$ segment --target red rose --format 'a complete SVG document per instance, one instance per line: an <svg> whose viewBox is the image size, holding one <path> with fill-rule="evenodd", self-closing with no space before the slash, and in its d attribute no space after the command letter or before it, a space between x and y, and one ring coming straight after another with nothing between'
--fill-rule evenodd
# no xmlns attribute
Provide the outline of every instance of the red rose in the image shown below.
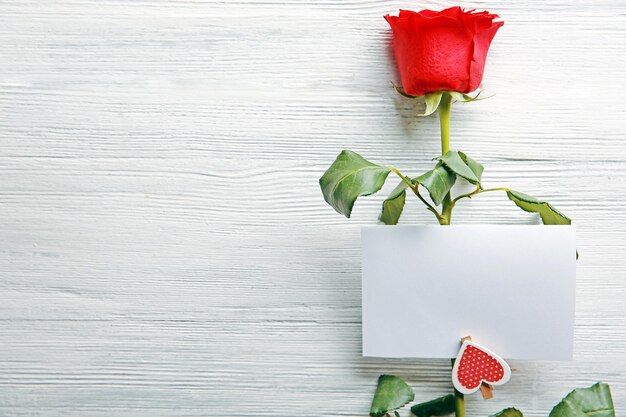
<svg viewBox="0 0 626 417"><path fill-rule="evenodd" d="M417 12L400 10L399 16L385 16L393 31L393 40L395 55L404 91L409 95L418 96L437 91L456 91L464 93L472 92L478 88L482 80L487 53L491 42L497 31L505 22L492 22L500 16L486 12L465 11L457 6L438 12L427 10Z"/></svg>

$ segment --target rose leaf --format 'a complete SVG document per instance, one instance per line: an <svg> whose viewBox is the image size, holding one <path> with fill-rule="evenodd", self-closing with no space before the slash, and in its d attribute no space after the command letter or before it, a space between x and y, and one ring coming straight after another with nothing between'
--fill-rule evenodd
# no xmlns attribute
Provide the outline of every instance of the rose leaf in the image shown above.
<svg viewBox="0 0 626 417"><path fill-rule="evenodd" d="M437 206L441 204L446 194L450 191L456 180L456 175L441 164L439 164L433 169L421 175L413 180L428 189L430 195L432 200Z"/></svg>
<svg viewBox="0 0 626 417"><path fill-rule="evenodd" d="M371 417L378 417L382 416L389 411L399 409L414 399L414 393L410 386L403 380L397 376L389 375L381 375L378 381L378 385L371 405L370 414Z"/></svg>
<svg viewBox="0 0 626 417"><path fill-rule="evenodd" d="M424 403L417 404L411 407L411 413L418 417L428 417L449 415L455 412L455 401L453 393Z"/></svg>
<svg viewBox="0 0 626 417"><path fill-rule="evenodd" d="M479 182L481 181L481 177L484 170L484 166L474 160L466 155L466 154L460 151L458 153L461 158L466 165L472 170L477 178L478 178Z"/></svg>
<svg viewBox="0 0 626 417"><path fill-rule="evenodd" d="M366 196L374 193L380 190L390 172L390 168L372 163L353 151L345 150L340 153L336 159L319 180L319 183L326 202L330 205L339 213L344 215L349 218L356 199L360 196Z"/></svg>
<svg viewBox="0 0 626 417"><path fill-rule="evenodd" d="M497 413L490 416L491 417L523 417L523 415L518 409L514 408L506 408Z"/></svg>
<svg viewBox="0 0 626 417"><path fill-rule="evenodd" d="M395 225L397 224L402 213L406 198L406 189L408 185L405 181L401 181L398 185L383 202L382 207L382 211L379 217L380 221L388 225Z"/></svg>
<svg viewBox="0 0 626 417"><path fill-rule="evenodd" d="M507 193L508 198L512 201L519 207L526 212L539 213L544 225L570 225L571 221L569 218L554 208L549 203L538 200L535 198L526 194L512 190L508 190Z"/></svg>
<svg viewBox="0 0 626 417"><path fill-rule="evenodd" d="M480 185L480 180L472 168L464 161L459 152L454 151L450 151L440 157L440 159L446 167L452 171L459 176L464 178L471 183L476 185Z"/></svg>
<svg viewBox="0 0 626 417"><path fill-rule="evenodd" d="M615 412L609 385L604 383L599 382L590 387L576 389L571 392L558 404L550 412L549 417L615 417Z"/></svg>

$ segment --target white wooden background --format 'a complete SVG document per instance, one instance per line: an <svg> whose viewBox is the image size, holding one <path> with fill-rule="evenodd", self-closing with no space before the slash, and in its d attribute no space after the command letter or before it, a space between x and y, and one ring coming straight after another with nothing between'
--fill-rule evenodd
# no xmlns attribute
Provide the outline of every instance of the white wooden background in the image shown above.
<svg viewBox="0 0 626 417"><path fill-rule="evenodd" d="M390 82L396 78L390 58L390 30L381 15L401 8L444 8L450 2L248 0L242 2L74 0L1 0L0 5L0 416L365 416L379 373L392 372L409 379L421 401L450 392L448 360L379 360L360 357L360 226L375 223L383 194L359 201L350 222L333 211L323 200L316 181L341 149L353 149L373 160L417 174L427 169L438 152L437 120L433 118L415 120L413 105L393 92ZM506 21L491 49L483 85L494 98L453 108L453 146L486 163L486 184L507 185L547 199L573 218L580 234L574 362L569 363L513 362L514 378L490 402L469 398L468 415L485 416L511 404L524 410L527 416L543 416L572 388L601 380L612 384L616 407L626 411L626 104L626 4L622 0L467 2L462 5L500 13ZM454 217L457 223L532 223L537 219L518 210L500 194L461 203ZM404 223L432 222L430 215L411 199Z"/></svg>

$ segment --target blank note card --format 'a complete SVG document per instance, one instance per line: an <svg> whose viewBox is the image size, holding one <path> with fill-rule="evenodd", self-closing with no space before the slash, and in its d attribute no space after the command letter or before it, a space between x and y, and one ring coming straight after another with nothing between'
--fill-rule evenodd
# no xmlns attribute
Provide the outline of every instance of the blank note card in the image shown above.
<svg viewBox="0 0 626 417"><path fill-rule="evenodd" d="M365 227L362 231L362 285L363 355L378 357L452 358L456 356L461 336L471 335L476 342L509 359L558 360L572 360L575 303L576 247L574 226L531 226L473 225L469 226L382 226Z"/></svg>

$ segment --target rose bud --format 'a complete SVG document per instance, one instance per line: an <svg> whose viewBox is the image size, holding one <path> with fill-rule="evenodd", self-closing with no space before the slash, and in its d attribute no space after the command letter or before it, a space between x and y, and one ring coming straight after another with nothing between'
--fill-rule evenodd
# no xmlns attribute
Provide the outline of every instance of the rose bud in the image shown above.
<svg viewBox="0 0 626 417"><path fill-rule="evenodd" d="M483 12L465 11L458 6L439 11L423 10L419 12L400 10L399 16L385 16L393 31L393 46L403 88L405 93L412 96L418 96L437 91L457 91L466 94L477 89L482 80L487 53L493 37L504 22L494 22L498 15Z"/></svg>

